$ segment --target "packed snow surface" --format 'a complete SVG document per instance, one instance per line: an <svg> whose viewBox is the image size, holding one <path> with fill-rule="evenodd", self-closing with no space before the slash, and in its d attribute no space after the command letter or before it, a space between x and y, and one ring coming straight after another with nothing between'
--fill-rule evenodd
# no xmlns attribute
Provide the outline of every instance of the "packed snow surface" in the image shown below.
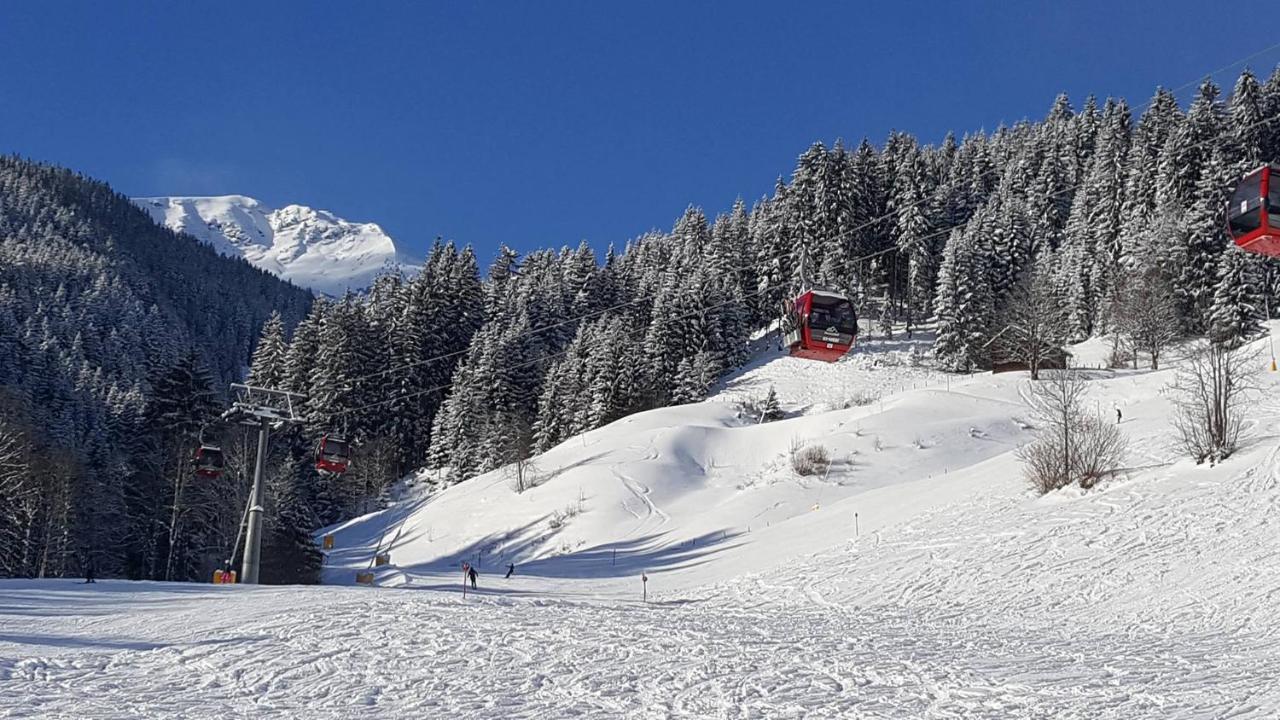
<svg viewBox="0 0 1280 720"><path fill-rule="evenodd" d="M516 494L508 474L496 471L427 497L411 484L390 508L334 528L323 588L255 588L124 582L0 581L0 713L21 717L443 717L1222 718L1265 718L1280 715L1280 646L1273 610L1280 595L1277 506L1280 501L1280 444L1275 433L1275 375L1258 368L1264 391L1248 416L1250 439L1240 453L1213 469L1181 458L1170 432L1170 385L1177 371L1090 370L1090 401L1108 419L1120 408L1130 444L1129 472L1087 493L1071 488L1039 498L1030 493L1013 450L1034 435L1025 374L959 376L937 373L915 349L917 340L868 342L838 364L794 360L766 350L707 402L638 414L566 442L536 459L538 486ZM775 386L789 418L760 426L739 407ZM790 448L819 445L829 450L830 472L800 477L790 466ZM375 569L377 588L351 585L381 549L392 562ZM460 563L479 565L479 588L462 594ZM1096 341L1075 354L1085 361L1105 354Z"/></svg>
<svg viewBox="0 0 1280 720"><path fill-rule="evenodd" d="M206 197L161 197L135 198L134 202L148 212L156 222L176 231L184 232L210 245L223 254L243 257L253 265L304 287L332 295L365 288L389 264L415 269L415 262L399 253L392 239L377 224L349 222L326 211L299 205L273 209L252 198L239 195Z"/></svg>

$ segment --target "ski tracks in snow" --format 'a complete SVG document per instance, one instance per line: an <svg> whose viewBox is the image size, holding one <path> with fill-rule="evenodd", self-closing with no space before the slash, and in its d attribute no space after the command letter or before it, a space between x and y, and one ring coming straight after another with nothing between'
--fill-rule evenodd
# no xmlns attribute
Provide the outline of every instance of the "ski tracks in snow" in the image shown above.
<svg viewBox="0 0 1280 720"><path fill-rule="evenodd" d="M610 468L613 475L631 494L634 499L639 501L639 510L634 509L628 499L623 501L623 507L638 520L634 529L628 533L628 537L643 533L651 533L668 524L671 517L655 504L651 497L652 489L619 469L624 463L617 463ZM643 461L653 462L659 458L660 454L651 442L644 450Z"/></svg>

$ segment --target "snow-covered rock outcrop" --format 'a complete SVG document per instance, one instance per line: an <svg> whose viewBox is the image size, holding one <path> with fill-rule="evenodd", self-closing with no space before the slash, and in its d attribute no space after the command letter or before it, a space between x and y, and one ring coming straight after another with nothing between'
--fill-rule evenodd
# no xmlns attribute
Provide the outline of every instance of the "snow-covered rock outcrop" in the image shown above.
<svg viewBox="0 0 1280 720"><path fill-rule="evenodd" d="M314 291L333 295L364 288L388 264L397 264L411 271L417 268L415 261L400 253L391 237L376 224L347 221L330 212L294 204L274 209L253 198L240 195L206 197L157 197L135 198L134 202L150 213L155 221L176 231L184 232L212 246L222 254L242 256L255 266Z"/></svg>

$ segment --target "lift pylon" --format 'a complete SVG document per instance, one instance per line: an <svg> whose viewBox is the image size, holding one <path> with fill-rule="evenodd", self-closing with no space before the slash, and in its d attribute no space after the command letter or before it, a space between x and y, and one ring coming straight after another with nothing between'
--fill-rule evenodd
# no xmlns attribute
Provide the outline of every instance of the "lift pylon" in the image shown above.
<svg viewBox="0 0 1280 720"><path fill-rule="evenodd" d="M287 391L258 387L242 384L231 384L234 400L231 407L222 416L225 421L257 428L259 435L253 482L248 513L245 549L240 579L243 584L257 584L259 576L264 495L263 477L271 430L303 422L299 412L305 396Z"/></svg>

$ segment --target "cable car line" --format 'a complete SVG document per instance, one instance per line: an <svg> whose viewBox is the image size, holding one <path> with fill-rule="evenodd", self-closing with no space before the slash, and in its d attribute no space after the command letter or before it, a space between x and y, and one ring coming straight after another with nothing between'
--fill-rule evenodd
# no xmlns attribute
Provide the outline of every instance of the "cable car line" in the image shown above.
<svg viewBox="0 0 1280 720"><path fill-rule="evenodd" d="M548 330L589 319L648 300L656 300L657 292L648 295L637 297L622 303L519 333L508 339L517 339L538 334ZM464 355L470 352L470 347L349 379L348 383L354 383ZM889 219L896 218L898 213L897 209L866 221L835 236L828 241L846 239L854 234ZM1212 76L1280 47L1277 43L1208 73ZM927 234L918 239L922 241L949 234L953 231L967 227L971 219ZM872 253L851 259L852 264L900 250L896 245ZM1236 134L1280 119L1280 113L1235 130ZM994 166L974 177L983 179L993 175L998 176L1008 169ZM1056 198L1079 189L1084 184L1084 180L1050 195L1049 198ZM788 249L774 256L763 258L764 261L780 260L790 256L792 250ZM417 391L400 399L405 399L431 391L450 388L451 383L424 391ZM735 273L745 270L755 270L759 266L753 265L726 269ZM740 296L737 300L743 300L761 295L772 288ZM1196 148L1221 139L1214 137L1192 145L1186 149ZM1196 80L1169 91L1174 94L1203 80ZM333 416L345 415L362 408L343 410ZM929 200L923 200L910 207L921 207L928 204ZM555 353L541 359L549 359L565 353Z"/></svg>
<svg viewBox="0 0 1280 720"><path fill-rule="evenodd" d="M373 407L378 407L432 392L447 389L453 385L451 382L377 402L333 413L330 417L337 417ZM673 318L682 319L725 305L761 295L775 288L766 288L752 293L748 293L725 302L714 305L705 306L697 311ZM570 351L567 349L553 353L547 354L526 362L511 366L505 366L506 369L515 369L558 357L566 354ZM941 236L966 227L973 222L973 217L964 222L923 236L920 241ZM1237 130L1247 130L1280 119L1280 112L1272 116ZM857 261L898 250L896 246L853 259ZM1052 198L1078 189L1084 184L1082 182L1051 194L1047 197ZM1189 146L1188 149L1196 148L1221 138L1215 137ZM742 269L755 266L743 266L737 269ZM356 377L353 382L360 379Z"/></svg>
<svg viewBox="0 0 1280 720"><path fill-rule="evenodd" d="M1220 73L1238 66L1274 50L1280 49L1280 42L1277 43L1239 59L1229 64L1212 71L1199 78L1172 89L1168 91L1175 96L1182 90L1195 86L1203 82L1205 78L1212 78Z"/></svg>
<svg viewBox="0 0 1280 720"><path fill-rule="evenodd" d="M952 231L966 227L973 220L971 218L962 223L927 234L918 239L922 241L947 234ZM1275 121L1280 118L1280 112L1272 116L1235 130L1237 132L1252 129ZM1045 197L1052 199L1079 189L1084 185L1084 180L1074 185L1050 194ZM1194 149L1221 139L1221 137L1214 137L1188 146L1186 149Z"/></svg>
<svg viewBox="0 0 1280 720"><path fill-rule="evenodd" d="M554 328L560 327L596 317L648 300L655 300L658 293L651 293L618 304L512 335L510 339L517 339L538 334ZM427 358L352 378L348 382L358 382L464 355L469 352L469 348ZM897 217L896 210L867 221L831 238L832 241L840 240L886 220ZM855 263L900 250L896 245L850 259L849 263ZM919 240L926 240L948 234L953 230L966 227L971 220L966 221L922 236ZM1280 117L1280 113L1235 130L1237 132L1251 129L1274 121ZM1085 182L1081 182L1051 194L1047 198L1056 198L1079 189ZM998 174L1008 169L994 167L975 176L975 179ZM780 260L789 257L791 253L790 249L773 256L761 259L765 261ZM757 269L756 264L725 269L734 273ZM1187 148L1192 149L1220 139L1216 137L1192 145ZM924 200L910 207L920 207L928 204L929 200ZM742 297L751 297L761 293L756 293Z"/></svg>

